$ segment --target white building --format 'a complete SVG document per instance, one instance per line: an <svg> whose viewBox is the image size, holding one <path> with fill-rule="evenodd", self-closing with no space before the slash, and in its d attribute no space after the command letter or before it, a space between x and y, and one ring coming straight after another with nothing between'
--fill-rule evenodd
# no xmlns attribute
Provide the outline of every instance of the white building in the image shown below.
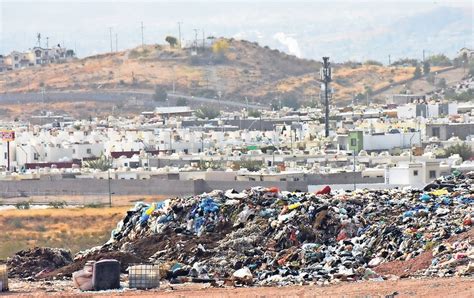
<svg viewBox="0 0 474 298"><path fill-rule="evenodd" d="M403 132L385 133L363 134L363 150L370 151L392 150L396 148L404 149L408 148L412 148L414 146L421 146L421 131L416 131L412 132Z"/></svg>
<svg viewBox="0 0 474 298"><path fill-rule="evenodd" d="M420 117L423 118L436 118L459 114L458 113L458 107L457 103L430 103L426 104L410 104L402 105L397 107L397 115L399 119L408 119Z"/></svg>
<svg viewBox="0 0 474 298"><path fill-rule="evenodd" d="M440 176L449 174L452 168L447 163L443 163L439 161L424 161L422 162L400 162L394 167L387 167L385 173L385 180L386 184L420 186L426 184Z"/></svg>

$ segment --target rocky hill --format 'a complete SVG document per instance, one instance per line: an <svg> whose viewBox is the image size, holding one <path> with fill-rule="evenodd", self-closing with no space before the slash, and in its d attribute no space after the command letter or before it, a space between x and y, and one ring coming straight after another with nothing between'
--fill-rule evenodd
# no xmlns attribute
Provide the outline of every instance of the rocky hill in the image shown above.
<svg viewBox="0 0 474 298"><path fill-rule="evenodd" d="M196 50L172 48L167 45L149 45L125 51L92 56L69 63L48 65L40 68L24 69L0 74L0 88L4 93L38 91L44 87L49 91L85 91L111 89L116 90L152 90L158 86L184 94L213 98L220 94L223 99L242 101L246 98L251 102L268 103L280 101L306 103L319 100L320 89L319 74L320 63L313 60L301 59L267 47L262 47L255 43L230 39L218 39L225 45L219 48L209 46L204 48L200 47ZM333 79L334 101L349 100L356 94L366 92L367 88L375 91L413 77L414 67L387 67L375 65L363 65L359 63L334 64Z"/></svg>

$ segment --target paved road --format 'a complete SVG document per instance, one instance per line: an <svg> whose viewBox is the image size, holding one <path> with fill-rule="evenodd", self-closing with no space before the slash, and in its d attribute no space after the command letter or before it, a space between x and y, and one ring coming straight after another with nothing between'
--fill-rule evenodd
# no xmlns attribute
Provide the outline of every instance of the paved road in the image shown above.
<svg viewBox="0 0 474 298"><path fill-rule="evenodd" d="M188 100L194 101L198 101L207 103L211 103L217 105L230 106L242 108L258 109L270 109L270 107L268 106L258 105L252 104L248 104L235 101L231 101L212 99L202 97L198 97L180 94L174 93L169 93L168 95L169 97L178 98L184 98Z"/></svg>
<svg viewBox="0 0 474 298"><path fill-rule="evenodd" d="M151 100L154 91L150 90L97 90L95 91L50 91L45 94L44 99L46 102L64 100L83 100L106 101L126 100L134 97L138 99L146 99ZM202 97L197 97L184 94L174 93L170 93L167 95L171 98L184 98L192 102L198 102L207 103L217 106L242 108L247 107L253 109L270 109L266 106L253 104L247 104L236 101L220 100ZM39 102L43 101L43 95L39 92L29 92L27 93L12 93L0 94L0 102L6 103Z"/></svg>

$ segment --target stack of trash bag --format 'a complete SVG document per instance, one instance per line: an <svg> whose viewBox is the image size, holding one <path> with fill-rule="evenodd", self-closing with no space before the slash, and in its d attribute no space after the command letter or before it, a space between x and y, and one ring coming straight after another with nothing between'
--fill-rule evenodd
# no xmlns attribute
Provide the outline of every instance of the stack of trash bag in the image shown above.
<svg viewBox="0 0 474 298"><path fill-rule="evenodd" d="M164 248L141 256L156 264L169 264L169 272L161 277L177 280L180 276L217 280L240 279L248 284L269 285L297 284L307 282L328 282L340 280L357 280L373 276L378 265L395 260L406 261L432 249L434 254L440 254L438 263L428 269L431 275L441 271L437 264L456 258L466 259L456 263L468 268L451 269L461 274L472 274L468 263L472 261L472 243L464 241L464 254L460 256L438 252L447 240L471 229L474 212L474 172L466 174L452 175L438 179L423 189L410 188L377 190L334 191L327 187L317 193L287 192L272 188L256 187L239 192L233 190L223 191L217 190L199 195L173 199L151 204L137 203L112 232L110 239L99 251L125 251L140 254L139 244L159 245L162 240ZM93 252L85 251L78 254L82 258Z"/></svg>

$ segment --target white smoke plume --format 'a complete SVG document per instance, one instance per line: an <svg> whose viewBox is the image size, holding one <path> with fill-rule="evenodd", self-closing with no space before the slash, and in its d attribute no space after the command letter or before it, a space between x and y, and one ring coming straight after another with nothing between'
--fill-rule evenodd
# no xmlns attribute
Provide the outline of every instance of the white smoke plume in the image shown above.
<svg viewBox="0 0 474 298"><path fill-rule="evenodd" d="M298 57L301 57L301 51L299 47L298 42L294 37L289 36L282 32L277 33L272 37L288 48L289 53Z"/></svg>

